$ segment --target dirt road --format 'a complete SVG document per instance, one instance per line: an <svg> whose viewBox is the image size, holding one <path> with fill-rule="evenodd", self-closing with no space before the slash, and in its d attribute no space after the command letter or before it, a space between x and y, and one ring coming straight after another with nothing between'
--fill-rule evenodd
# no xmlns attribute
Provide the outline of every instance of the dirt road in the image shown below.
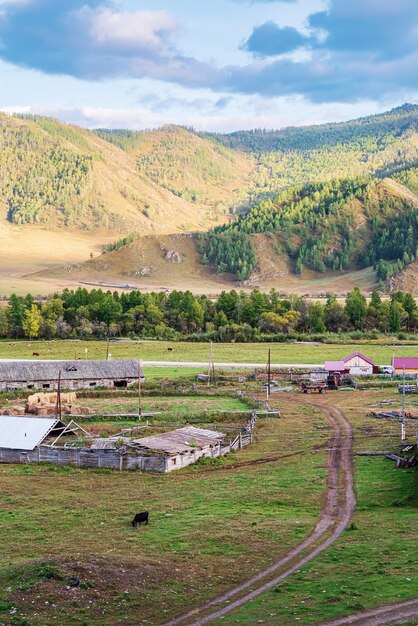
<svg viewBox="0 0 418 626"><path fill-rule="evenodd" d="M373 626L404 624L407 622L418 624L418 598L412 600L390 605L372 610L359 613L355 615L317 624L316 626Z"/></svg>
<svg viewBox="0 0 418 626"><path fill-rule="evenodd" d="M242 606L265 591L281 582L332 544L343 532L350 520L355 508L355 496L353 486L352 463L352 428L339 409L324 406L320 406L331 426L333 433L327 460L328 472L326 500L318 523L311 535L286 555L249 580L187 613L166 622L163 626L202 626Z"/></svg>

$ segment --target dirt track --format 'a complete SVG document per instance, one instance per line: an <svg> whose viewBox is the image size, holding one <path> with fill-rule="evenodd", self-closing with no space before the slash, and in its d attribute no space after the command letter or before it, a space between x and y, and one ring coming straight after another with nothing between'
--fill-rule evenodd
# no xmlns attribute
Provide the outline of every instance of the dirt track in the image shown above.
<svg viewBox="0 0 418 626"><path fill-rule="evenodd" d="M328 460L328 475L326 500L318 523L311 535L282 558L249 580L187 613L166 622L163 626L200 626L221 617L246 603L285 579L328 547L339 537L346 527L355 509L355 496L353 486L352 463L352 428L339 409L321 406L333 430L332 440L329 447Z"/></svg>
<svg viewBox="0 0 418 626"><path fill-rule="evenodd" d="M405 622L418 617L418 598L413 600L390 605L372 610L356 614L356 615L322 623L315 626L378 626L386 624L404 624Z"/></svg>

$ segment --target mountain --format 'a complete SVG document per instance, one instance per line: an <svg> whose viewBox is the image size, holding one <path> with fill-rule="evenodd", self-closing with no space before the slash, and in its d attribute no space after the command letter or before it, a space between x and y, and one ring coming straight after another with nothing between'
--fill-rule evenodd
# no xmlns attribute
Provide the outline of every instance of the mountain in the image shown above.
<svg viewBox="0 0 418 626"><path fill-rule="evenodd" d="M360 178L318 183L292 188L240 215L237 220L203 234L150 236L129 241L86 263L58 268L47 275L58 280L85 281L95 283L128 284L151 289L178 288L203 292L218 291L228 286L274 288L280 291L317 292L336 291L341 292L360 283L366 291L376 288L379 280L383 283L414 262L418 243L418 196L399 181L386 178L380 181ZM408 280L409 289L415 290Z"/></svg>
<svg viewBox="0 0 418 626"><path fill-rule="evenodd" d="M237 280L259 285L287 279L297 283L328 280L336 281L346 272L366 272L368 284L375 284L376 275L365 267L375 265L383 282L415 260L415 202L418 189L418 106L405 105L386 113L348 122L272 131L258 130L219 135L171 125L144 132L109 129L90 131L39 116L0 116L0 243L14 241L0 257L0 288L14 254L20 264L32 254L30 266L25 265L25 274L33 278L35 270L64 261L63 268L49 272L60 281L87 279L90 271L97 281L105 276L137 278L141 284L163 281L180 244L181 265L170 267L172 281L181 269L192 283L223 285ZM105 242L107 253L82 265L85 258L96 256ZM175 233L199 233L203 235L173 239ZM54 232L54 246L41 244L49 239ZM48 272L36 275L44 281ZM399 243L392 243L396 231Z"/></svg>
<svg viewBox="0 0 418 626"><path fill-rule="evenodd" d="M60 123L53 119L34 116L11 117L0 113L0 204L2 211L0 221L21 225L43 225L56 230L67 229L86 231L101 230L124 233L135 230L144 233L183 230L200 230L220 221L226 200L250 173L252 165L247 156L221 147L182 129L169 128L158 133L146 134L137 151L127 151L89 131ZM158 159L165 149L164 158L153 165L153 159ZM161 181L156 181L156 170L161 174Z"/></svg>

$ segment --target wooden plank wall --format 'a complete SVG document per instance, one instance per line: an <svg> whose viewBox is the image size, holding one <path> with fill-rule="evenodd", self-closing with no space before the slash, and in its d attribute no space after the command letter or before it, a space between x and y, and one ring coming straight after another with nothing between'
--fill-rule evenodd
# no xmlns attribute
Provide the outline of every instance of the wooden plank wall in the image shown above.
<svg viewBox="0 0 418 626"><path fill-rule="evenodd" d="M164 457L142 456L123 454L116 450L107 450L84 448L70 448L41 446L32 451L14 450L0 448L0 463L10 463L10 464L47 462L62 465L74 465L80 467L107 468L119 470L129 469L134 470L155 471L166 472L166 461Z"/></svg>

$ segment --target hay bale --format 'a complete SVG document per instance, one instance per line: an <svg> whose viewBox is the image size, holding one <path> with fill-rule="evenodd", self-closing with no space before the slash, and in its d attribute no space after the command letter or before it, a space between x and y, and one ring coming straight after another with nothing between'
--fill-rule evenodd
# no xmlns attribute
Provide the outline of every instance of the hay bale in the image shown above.
<svg viewBox="0 0 418 626"><path fill-rule="evenodd" d="M15 405L14 406L3 408L0 409L0 415L21 416L25 415L25 409L23 406Z"/></svg>
<svg viewBox="0 0 418 626"><path fill-rule="evenodd" d="M35 415L40 416L46 416L55 415L56 413L56 405L51 403L52 404L48 404L38 405L35 409Z"/></svg>

